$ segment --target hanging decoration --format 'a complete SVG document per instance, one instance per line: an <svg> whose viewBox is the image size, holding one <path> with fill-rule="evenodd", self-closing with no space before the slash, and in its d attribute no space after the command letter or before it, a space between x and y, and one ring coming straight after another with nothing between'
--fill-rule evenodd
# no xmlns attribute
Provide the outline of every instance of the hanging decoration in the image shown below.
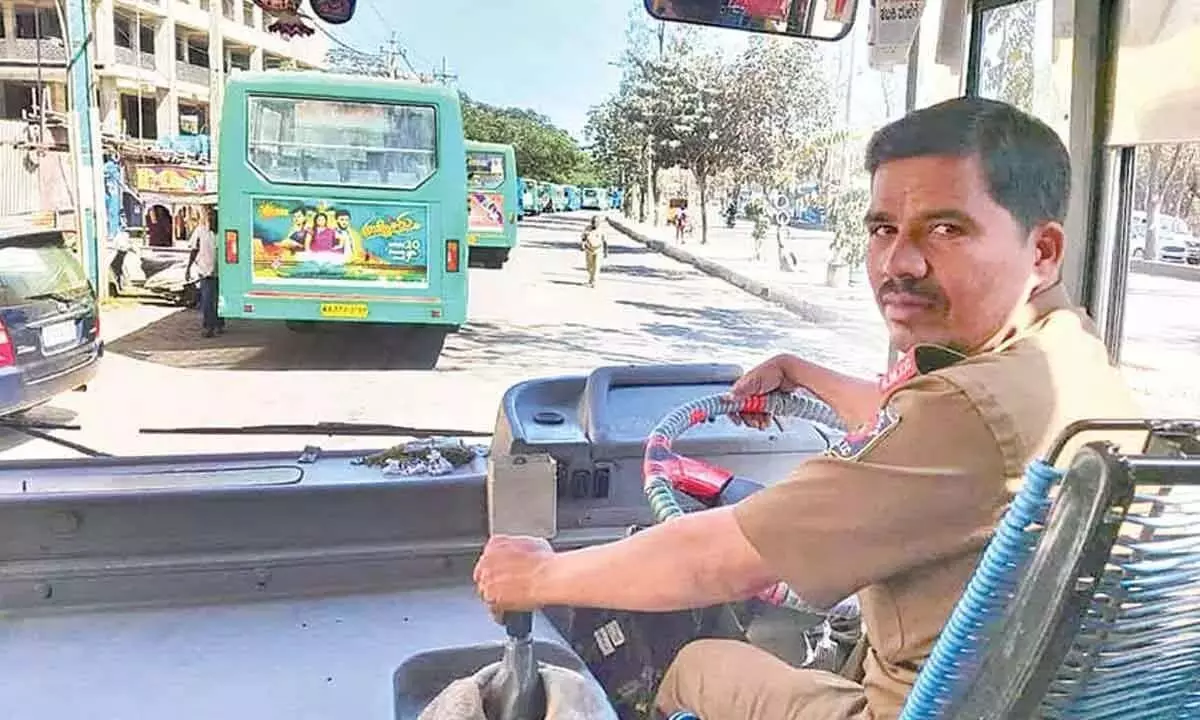
<svg viewBox="0 0 1200 720"><path fill-rule="evenodd" d="M266 27L268 31L275 32L289 38L299 36L307 37L315 32L314 28L306 22L300 11L304 0L253 0L265 13L271 15L275 21Z"/></svg>
<svg viewBox="0 0 1200 720"><path fill-rule="evenodd" d="M329 24L338 25L346 23L353 17L356 7L356 0L309 0L315 15L321 20Z"/></svg>

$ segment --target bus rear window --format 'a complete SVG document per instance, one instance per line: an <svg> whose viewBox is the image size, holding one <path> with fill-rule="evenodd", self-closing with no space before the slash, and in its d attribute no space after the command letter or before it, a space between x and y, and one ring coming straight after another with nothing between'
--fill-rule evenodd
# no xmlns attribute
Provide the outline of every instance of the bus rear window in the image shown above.
<svg viewBox="0 0 1200 720"><path fill-rule="evenodd" d="M368 186L409 190L418 187L435 173L437 166L436 110L429 106L300 98L250 97L249 105L248 155L250 164L270 182L296 184Z"/></svg>
<svg viewBox="0 0 1200 720"><path fill-rule="evenodd" d="M468 186L472 189L495 189L500 187L504 179L504 155L497 153L491 153L467 151L467 174Z"/></svg>

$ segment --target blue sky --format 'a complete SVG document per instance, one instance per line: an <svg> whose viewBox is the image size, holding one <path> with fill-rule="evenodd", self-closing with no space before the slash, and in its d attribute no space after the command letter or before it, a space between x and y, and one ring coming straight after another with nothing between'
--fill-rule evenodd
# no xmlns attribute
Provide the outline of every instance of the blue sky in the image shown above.
<svg viewBox="0 0 1200 720"><path fill-rule="evenodd" d="M374 52L395 32L414 66L423 72L439 69L444 54L449 72L458 75L458 86L474 98L488 103L533 108L581 139L588 107L597 103L616 88L621 70L607 64L618 59L622 50L629 8L641 6L641 0L360 0L354 18L343 26L325 26L334 37L359 50Z"/></svg>

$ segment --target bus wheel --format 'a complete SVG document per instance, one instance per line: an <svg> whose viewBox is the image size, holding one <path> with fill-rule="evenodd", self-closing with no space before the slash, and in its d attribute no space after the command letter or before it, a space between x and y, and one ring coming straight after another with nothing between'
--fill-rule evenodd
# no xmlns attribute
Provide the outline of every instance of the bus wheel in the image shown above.
<svg viewBox="0 0 1200 720"><path fill-rule="evenodd" d="M509 249L497 249L490 253L485 259L485 267L492 269L502 269L509 257Z"/></svg>
<svg viewBox="0 0 1200 720"><path fill-rule="evenodd" d="M404 353L411 361L412 369L431 370L435 368L443 350L447 336L451 332L452 328L440 326L413 326L405 329L403 336Z"/></svg>
<svg viewBox="0 0 1200 720"><path fill-rule="evenodd" d="M313 321L293 320L287 320L285 324L288 330L297 333L309 333L314 332L317 327L317 323Z"/></svg>

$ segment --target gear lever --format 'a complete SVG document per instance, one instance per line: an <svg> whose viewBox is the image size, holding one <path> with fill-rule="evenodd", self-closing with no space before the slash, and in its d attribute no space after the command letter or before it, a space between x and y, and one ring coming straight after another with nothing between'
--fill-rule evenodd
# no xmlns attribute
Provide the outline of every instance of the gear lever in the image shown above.
<svg viewBox="0 0 1200 720"><path fill-rule="evenodd" d="M503 620L508 637L503 656L495 678L492 683L496 690L485 698L485 713L490 720L540 720L546 716L546 699L545 688L534 655L532 635L532 612L504 613Z"/></svg>
<svg viewBox="0 0 1200 720"><path fill-rule="evenodd" d="M551 539L557 534L556 463L549 455L510 456L504 452L492 452L488 459L487 491L489 535L521 535ZM502 620L508 635L502 659L484 697L484 711L489 720L544 720L547 708L546 689L535 657L532 636L533 612L504 613Z"/></svg>

